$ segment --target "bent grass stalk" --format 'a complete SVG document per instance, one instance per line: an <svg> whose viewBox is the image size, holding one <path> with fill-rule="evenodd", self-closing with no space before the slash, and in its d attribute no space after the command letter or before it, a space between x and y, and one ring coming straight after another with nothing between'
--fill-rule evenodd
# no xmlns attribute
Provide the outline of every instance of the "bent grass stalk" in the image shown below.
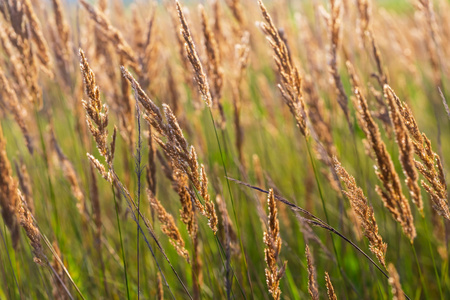
<svg viewBox="0 0 450 300"><path fill-rule="evenodd" d="M374 266L389 280L389 275L368 255L365 252L349 239L338 231L319 218L314 215L308 211L298 206L279 195L275 195L275 199L283 203L289 207L293 212L298 212L303 214L308 218L302 218L309 224L317 226L326 230L331 233L335 234L348 243L355 249L360 253ZM259 187L251 185L233 178L229 177L229 179L241 185L245 186L263 193L268 194L269 192ZM410 299L405 293L405 297L410 300Z"/></svg>

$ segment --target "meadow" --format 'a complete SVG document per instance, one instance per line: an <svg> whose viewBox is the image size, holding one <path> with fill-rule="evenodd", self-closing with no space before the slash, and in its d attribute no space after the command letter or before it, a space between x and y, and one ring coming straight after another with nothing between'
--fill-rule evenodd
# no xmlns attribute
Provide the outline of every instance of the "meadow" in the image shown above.
<svg viewBox="0 0 450 300"><path fill-rule="evenodd" d="M450 174L450 13L449 0L376 1L372 0L291 1L287 0L130 1L114 0L0 0L0 272L0 299L436 299L450 299L450 215L447 179Z"/></svg>

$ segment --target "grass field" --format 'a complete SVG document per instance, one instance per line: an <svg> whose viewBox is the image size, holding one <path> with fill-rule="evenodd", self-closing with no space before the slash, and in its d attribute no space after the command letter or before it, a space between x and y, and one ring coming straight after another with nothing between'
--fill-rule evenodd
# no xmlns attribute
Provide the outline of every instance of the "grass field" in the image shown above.
<svg viewBox="0 0 450 300"><path fill-rule="evenodd" d="M45 0L0 0L0 204L1 210L0 299L420 299L450 299L450 214L446 179L450 173L450 113L446 99L450 99L450 2L445 0L375 1L365 0L295 1L283 0L263 1L216 0L206 1L137 1L125 4L120 0Z"/></svg>

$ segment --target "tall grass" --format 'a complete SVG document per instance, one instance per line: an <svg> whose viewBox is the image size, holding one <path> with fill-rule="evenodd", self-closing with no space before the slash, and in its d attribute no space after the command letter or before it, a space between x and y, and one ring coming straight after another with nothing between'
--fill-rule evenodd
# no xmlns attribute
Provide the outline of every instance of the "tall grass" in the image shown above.
<svg viewBox="0 0 450 300"><path fill-rule="evenodd" d="M450 4L446 1L414 0L395 3L364 0L296 1L265 1L215 0L199 3L88 0L68 1L0 0L0 204L1 214L0 299L215 299L450 299L449 255L450 237L450 215L447 179L450 172L450 121L448 108L450 68Z"/></svg>

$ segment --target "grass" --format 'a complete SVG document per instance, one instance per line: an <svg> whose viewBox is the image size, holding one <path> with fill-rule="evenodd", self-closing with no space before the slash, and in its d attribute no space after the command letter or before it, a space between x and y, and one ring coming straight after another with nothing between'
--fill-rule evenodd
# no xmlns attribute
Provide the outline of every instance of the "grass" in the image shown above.
<svg viewBox="0 0 450 300"><path fill-rule="evenodd" d="M447 182L450 171L450 118L442 102L449 99L450 42L448 2L368 1L319 1L315 3L292 2L210 1L197 8L197 2L165 3L86 1L52 0L49 6L21 0L22 11L8 1L0 6L0 206L1 210L0 299L305 299L446 299L450 297L449 259L450 233ZM305 250L308 246L313 260L307 262Z"/></svg>

